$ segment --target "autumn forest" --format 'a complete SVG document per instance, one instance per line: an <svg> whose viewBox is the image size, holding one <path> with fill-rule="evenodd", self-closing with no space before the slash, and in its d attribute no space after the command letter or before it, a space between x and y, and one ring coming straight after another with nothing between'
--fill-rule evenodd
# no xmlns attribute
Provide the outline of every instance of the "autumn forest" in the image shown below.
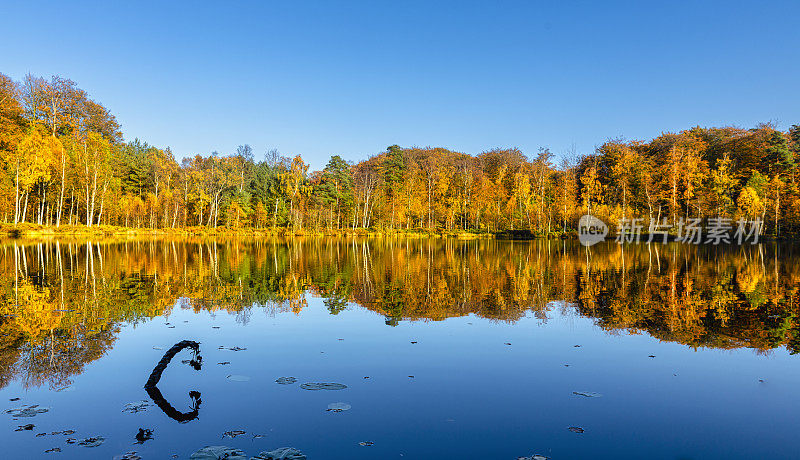
<svg viewBox="0 0 800 460"><path fill-rule="evenodd" d="M115 115L68 79L56 76L48 79L28 75L19 83L0 73L0 220L10 229L43 226L55 229L126 227L136 229L249 229L295 233L388 232L461 232L490 233L525 229L542 236L573 232L579 216L589 212L610 223L623 218L668 219L720 217L762 219L764 236L795 237L800 230L800 191L797 180L797 157L800 152L800 126L794 125L786 133L767 123L748 129L736 127L707 128L695 127L676 133L666 132L649 141L613 139L601 143L594 152L555 154L546 148L526 153L514 148L495 149L472 155L443 148L391 146L356 164L334 154L321 171L313 171L300 155L284 155L275 150L260 154L244 143L233 152L215 152L177 159L169 149L156 147L138 139L125 141Z"/></svg>

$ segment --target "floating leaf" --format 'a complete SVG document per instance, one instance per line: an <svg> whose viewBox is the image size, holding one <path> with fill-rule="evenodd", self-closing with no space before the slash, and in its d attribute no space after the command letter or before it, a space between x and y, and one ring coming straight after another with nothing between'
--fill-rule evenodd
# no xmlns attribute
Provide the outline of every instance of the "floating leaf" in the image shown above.
<svg viewBox="0 0 800 460"><path fill-rule="evenodd" d="M106 439L100 436L86 438L78 442L78 445L86 447L96 447L101 445Z"/></svg>
<svg viewBox="0 0 800 460"><path fill-rule="evenodd" d="M141 460L141 457L137 455L136 451L129 451L124 454L113 457L113 460Z"/></svg>
<svg viewBox="0 0 800 460"><path fill-rule="evenodd" d="M122 411L130 413L137 413L143 411L145 411L150 404L147 400L141 400L139 401L131 402L124 405Z"/></svg>
<svg viewBox="0 0 800 460"><path fill-rule="evenodd" d="M341 390L347 388L347 386L343 384L337 383L320 383L312 382L310 383L305 383L301 384L301 388L307 390Z"/></svg>
<svg viewBox="0 0 800 460"><path fill-rule="evenodd" d="M242 450L225 446L207 446L193 453L190 457L191 460L217 460L221 459L232 460L247 460L247 456Z"/></svg>
<svg viewBox="0 0 800 460"><path fill-rule="evenodd" d="M23 406L16 408L6 410L5 413L9 414L13 417L33 417L39 414L48 412L50 408L48 407L41 407L38 405L32 405L28 406Z"/></svg>
<svg viewBox="0 0 800 460"><path fill-rule="evenodd" d="M594 392L574 391L573 390L573 394L576 395L586 397L600 397L603 395L602 394Z"/></svg>
<svg viewBox="0 0 800 460"><path fill-rule="evenodd" d="M305 460L308 458L300 451L290 447L283 447L270 451L265 451L252 458L251 460Z"/></svg>
<svg viewBox="0 0 800 460"><path fill-rule="evenodd" d="M329 403L327 411L337 412L341 412L346 411L351 409L351 405L346 403L341 402L338 402L334 403Z"/></svg>

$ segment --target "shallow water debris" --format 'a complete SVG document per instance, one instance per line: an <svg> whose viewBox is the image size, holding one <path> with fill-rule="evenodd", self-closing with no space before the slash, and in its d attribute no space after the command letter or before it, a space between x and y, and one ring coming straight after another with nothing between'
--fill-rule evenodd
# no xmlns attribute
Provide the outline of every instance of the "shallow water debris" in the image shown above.
<svg viewBox="0 0 800 460"><path fill-rule="evenodd" d="M42 433L38 433L34 436L37 437L42 437L47 435L47 433L43 433L45 432Z"/></svg>
<svg viewBox="0 0 800 460"><path fill-rule="evenodd" d="M78 441L78 445L86 447L97 447L101 445L106 439L101 436L92 437L86 438L80 441Z"/></svg>
<svg viewBox="0 0 800 460"><path fill-rule="evenodd" d="M282 385L286 385L293 384L297 382L297 379L294 377L288 376L290 377L279 377L279 378L275 380L275 382Z"/></svg>
<svg viewBox="0 0 800 460"><path fill-rule="evenodd" d="M346 411L351 409L351 405L346 403L340 402L336 402L334 403L330 403L328 406L327 411L336 412L341 412Z"/></svg>
<svg viewBox="0 0 800 460"><path fill-rule="evenodd" d="M574 433L584 433L585 431L584 429L580 427L572 426L573 427L569 427L568 430Z"/></svg>
<svg viewBox="0 0 800 460"><path fill-rule="evenodd" d="M653 355L648 355L649 358L654 358L657 356Z"/></svg>
<svg viewBox="0 0 800 460"><path fill-rule="evenodd" d="M240 382L246 382L250 380L249 376L233 374L232 375L228 375L226 378L231 381Z"/></svg>
<svg viewBox="0 0 800 460"><path fill-rule="evenodd" d="M271 451L265 451L252 458L251 460L305 460L308 458L302 452L294 448L288 447L282 447Z"/></svg>
<svg viewBox="0 0 800 460"><path fill-rule="evenodd" d="M232 431L228 431L224 432L222 436L223 438L228 437L232 439L236 437L247 433L243 430L230 430Z"/></svg>
<svg viewBox="0 0 800 460"><path fill-rule="evenodd" d="M511 346L509 345L513 345L509 342L505 342L504 345Z"/></svg>
<svg viewBox="0 0 800 460"><path fill-rule="evenodd" d="M55 448L51 448L44 451L46 453L56 453L61 452L61 448L59 447L53 447Z"/></svg>
<svg viewBox="0 0 800 460"><path fill-rule="evenodd" d="M343 384L337 383L315 382L310 382L301 384L300 388L307 390L341 390L347 388L347 386Z"/></svg>
<svg viewBox="0 0 800 460"><path fill-rule="evenodd" d="M573 390L573 394L576 395L586 397L600 397L603 395L602 394L594 392L574 391Z"/></svg>
<svg viewBox="0 0 800 460"><path fill-rule="evenodd" d="M143 444L145 441L153 439L153 433L152 429L145 429L139 428L137 433L135 436L135 440L134 444Z"/></svg>
<svg viewBox="0 0 800 460"><path fill-rule="evenodd" d="M138 456L136 451L129 451L124 454L120 455L114 456L112 460L141 460L142 457Z"/></svg>
<svg viewBox="0 0 800 460"><path fill-rule="evenodd" d="M148 401L144 400L139 401L131 402L125 404L121 412L136 413L147 410L147 407L151 405Z"/></svg>
<svg viewBox="0 0 800 460"><path fill-rule="evenodd" d="M223 361L225 362L219 362L216 364L221 365L228 365L231 363L227 361Z"/></svg>
<svg viewBox="0 0 800 460"><path fill-rule="evenodd" d="M550 460L550 457L545 456L540 454L534 454L528 457L518 457L517 460Z"/></svg>
<svg viewBox="0 0 800 460"><path fill-rule="evenodd" d="M34 430L32 429L36 426L33 424L24 424L26 425L21 425L14 431L25 431Z"/></svg>
<svg viewBox="0 0 800 460"><path fill-rule="evenodd" d="M38 405L23 406L16 408L9 409L3 412L11 415L13 417L33 417L39 414L45 413L49 411L50 407L41 407L37 404Z"/></svg>
<svg viewBox="0 0 800 460"><path fill-rule="evenodd" d="M373 446L374 444L374 442L370 441L363 441L358 443L360 444L358 445L363 446Z"/></svg>

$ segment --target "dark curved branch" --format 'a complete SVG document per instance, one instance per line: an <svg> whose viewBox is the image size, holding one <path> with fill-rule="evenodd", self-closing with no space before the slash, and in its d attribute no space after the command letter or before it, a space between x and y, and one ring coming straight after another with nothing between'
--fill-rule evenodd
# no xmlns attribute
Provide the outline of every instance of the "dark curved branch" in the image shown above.
<svg viewBox="0 0 800 460"><path fill-rule="evenodd" d="M195 354L199 353L199 343L194 341L184 340L174 345L167 351L151 373L144 387L148 394L156 405L169 417L181 423L185 423L198 417L199 408L201 401L199 392L190 390L189 395L192 400L192 410L185 413L180 412L167 402L161 393L157 386L162 374L174 356L185 348L191 348ZM199 371L199 366L195 367Z"/></svg>

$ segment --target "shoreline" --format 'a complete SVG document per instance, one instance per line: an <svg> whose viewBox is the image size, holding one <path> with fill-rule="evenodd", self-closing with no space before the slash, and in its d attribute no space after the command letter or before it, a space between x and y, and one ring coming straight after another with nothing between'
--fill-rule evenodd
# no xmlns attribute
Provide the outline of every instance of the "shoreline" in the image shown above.
<svg viewBox="0 0 800 460"><path fill-rule="evenodd" d="M105 225L89 227L82 225L63 225L59 227L24 223L16 226L12 224L0 224L0 236L12 239L31 238L54 238L61 237L74 238L97 237L130 237L134 238L174 236L197 237L260 237L267 238L312 237L316 238L329 237L407 238L424 239L454 238L463 240L480 239L492 239L510 241L523 241L552 239L578 241L578 236L576 231L541 233L524 230L493 232L457 231L427 231L422 229L408 230L371 230L367 229L345 230L300 230L292 231L286 228L233 228L223 227L211 228L203 227L167 228L135 228ZM759 242L794 242L797 238L763 235L759 237ZM649 234L642 231L640 243L645 245ZM669 242L676 242L676 235L669 235ZM614 237L610 235L604 241L614 241Z"/></svg>

